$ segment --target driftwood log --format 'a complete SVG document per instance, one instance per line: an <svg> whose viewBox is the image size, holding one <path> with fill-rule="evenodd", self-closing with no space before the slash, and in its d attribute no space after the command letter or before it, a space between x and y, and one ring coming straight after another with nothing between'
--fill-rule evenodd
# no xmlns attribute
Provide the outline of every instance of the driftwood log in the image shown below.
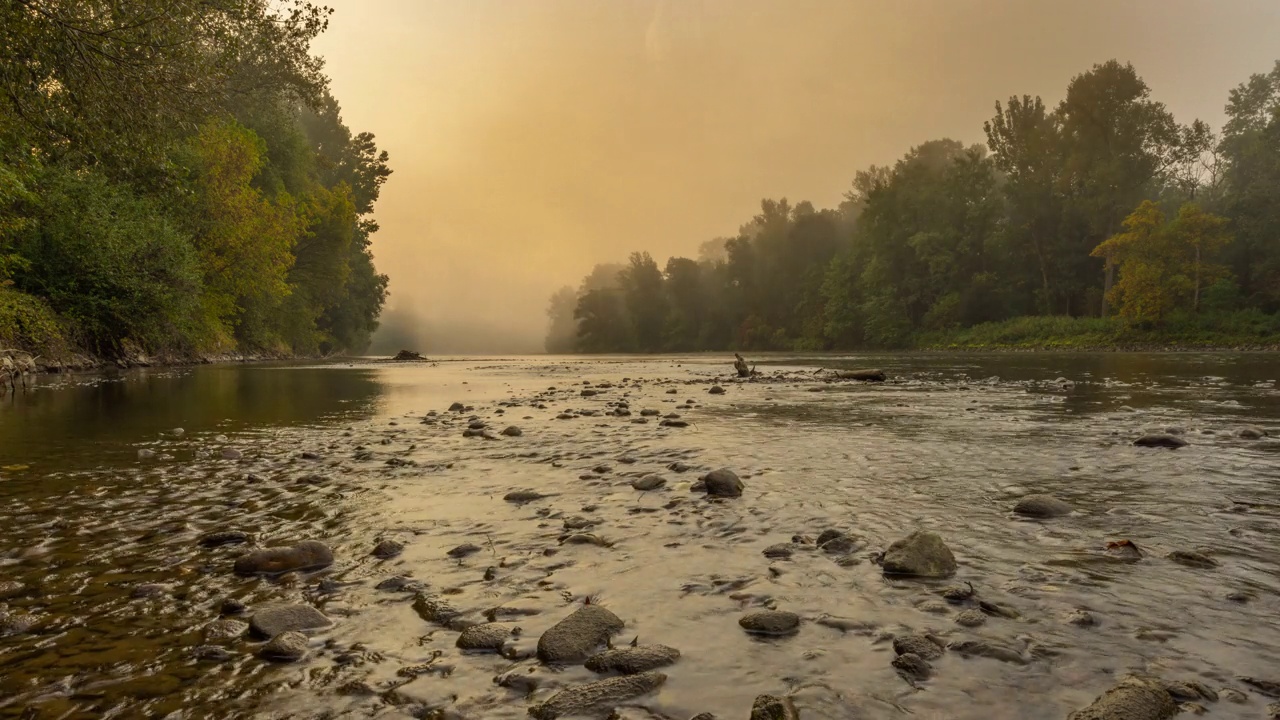
<svg viewBox="0 0 1280 720"><path fill-rule="evenodd" d="M884 382L886 379L886 375L882 370L876 369L859 369L855 370L842 370L836 371L836 378L843 380L853 380L867 382Z"/></svg>

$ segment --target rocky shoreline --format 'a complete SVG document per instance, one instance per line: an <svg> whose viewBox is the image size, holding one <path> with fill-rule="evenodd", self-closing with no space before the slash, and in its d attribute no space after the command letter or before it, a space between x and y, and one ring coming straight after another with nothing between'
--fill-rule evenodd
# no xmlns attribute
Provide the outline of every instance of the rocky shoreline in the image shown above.
<svg viewBox="0 0 1280 720"><path fill-rule="evenodd" d="M292 438L258 442L222 436L192 439L174 431L138 459L141 473L158 481L187 461L212 489L209 508L153 527L139 542L159 543L158 580L126 584L129 607L175 601L200 623L197 639L178 649L205 674L260 661L277 674L295 665L314 677L319 703L374 717L482 718L489 717L729 718L711 702L689 715L674 716L652 702L671 684L703 682L707 649L680 638L689 621L649 611L613 586L621 576L595 577L600 564L646 548L645 537L661 532L667 553L739 553L743 526L779 498L768 469L729 454L683 450L700 433L727 427L718 413L783 391L893 392L918 381L874 373L775 372L745 378L570 380L570 370L548 389L450 405ZM972 550L953 548L939 522L878 524L820 513L804 528L763 522L754 532L765 545L755 556L758 572L682 580L681 597L703 598L697 622L703 640L739 634L755 649L787 653L815 630L858 639L860 651L898 680L885 699L848 693L823 683L787 680L798 668L764 664L754 670L755 685L731 688L751 699L751 720L850 716L905 717L899 705L979 661L1010 669L1050 667L1065 650L1043 636L1047 627L1083 634L1122 620L1096 605L1052 608L1010 590ZM1070 713L1071 720L1148 720L1276 695L1280 678L1241 677L1214 685L1176 673L1138 673L1088 681L1098 698ZM378 536L347 540L321 498L369 497L370 485L419 487L426 478L469 477L474 507L508 518L499 527L480 518L452 529L419 521L375 526ZM1107 525L1110 541L1079 550L1093 562L1164 574L1171 567L1212 574L1222 561L1194 546L1156 551L1115 534L1124 524ZM892 623L836 606L816 607L783 590L808 575L893 593L905 605ZM1133 430L1113 443L1150 458L1174 457L1204 443L1270 443L1266 428L1194 436L1189 429L1162 426L1156 434ZM11 639L40 638L59 627L43 617L45 592L25 581L0 579L0 595L7 603L0 626ZM1084 517L1071 498L1023 491L1000 502L1007 519L1052 534ZM392 618L399 635L419 636L420 653L392 661L394 649L360 641L362 616ZM395 505L379 499L360 522L375 522ZM468 679L489 670L491 691ZM172 568L197 568L195 586ZM1223 601L1245 605L1254 600L1246 593ZM459 677L471 695L449 690ZM324 717L311 711L279 717ZM591 589L612 587L604 599Z"/></svg>

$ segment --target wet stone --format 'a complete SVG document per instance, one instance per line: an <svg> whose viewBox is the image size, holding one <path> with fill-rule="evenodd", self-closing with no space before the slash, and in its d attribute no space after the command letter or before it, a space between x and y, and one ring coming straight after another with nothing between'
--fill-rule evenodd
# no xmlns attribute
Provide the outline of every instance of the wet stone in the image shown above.
<svg viewBox="0 0 1280 720"><path fill-rule="evenodd" d="M706 494L711 497L726 497L735 498L741 496L745 486L738 476L733 471L726 468L722 468L708 473L701 478Z"/></svg>
<svg viewBox="0 0 1280 720"><path fill-rule="evenodd" d="M800 617L793 612L769 610L751 613L740 618L739 625L749 633L764 635L789 635L797 632L800 624Z"/></svg>
<svg viewBox="0 0 1280 720"><path fill-rule="evenodd" d="M560 621L541 636L537 646L537 655L544 663L574 663L583 661L612 636L623 629L625 623L613 613L597 605L585 605Z"/></svg>
<svg viewBox="0 0 1280 720"><path fill-rule="evenodd" d="M242 602L233 598L226 598L221 603L219 609L220 614L226 616L243 614L247 609L246 605Z"/></svg>
<svg viewBox="0 0 1280 720"><path fill-rule="evenodd" d="M250 627L256 635L269 638L288 631L301 631L327 628L332 624L328 618L313 606L300 604L270 606L257 610L250 619Z"/></svg>
<svg viewBox="0 0 1280 720"><path fill-rule="evenodd" d="M247 543L251 541L251 536L246 532L234 530L227 530L208 533L200 538L199 544L204 547L217 547L227 545Z"/></svg>
<svg viewBox="0 0 1280 720"><path fill-rule="evenodd" d="M790 698L767 695L761 695L756 697L753 702L750 720L800 720L800 715Z"/></svg>
<svg viewBox="0 0 1280 720"><path fill-rule="evenodd" d="M932 532L918 531L907 537L892 544L885 552L882 562L883 571L887 575L896 575L931 578L943 578L953 576L957 567L953 554L940 537Z"/></svg>
<svg viewBox="0 0 1280 720"><path fill-rule="evenodd" d="M32 630L37 624L37 618L30 614L0 609L0 637L22 635Z"/></svg>
<svg viewBox="0 0 1280 720"><path fill-rule="evenodd" d="M949 644L948 649L963 656L970 657L983 657L1010 663L1023 665L1028 663L1021 653L1014 649L1006 646L984 640L959 640Z"/></svg>
<svg viewBox="0 0 1280 720"><path fill-rule="evenodd" d="M465 543L448 550L447 555L452 558L461 559L482 551L481 546L471 543Z"/></svg>
<svg viewBox="0 0 1280 720"><path fill-rule="evenodd" d="M905 635L893 639L893 649L898 655L910 653L928 660L940 658L944 653L943 648L931 639L923 635Z"/></svg>
<svg viewBox="0 0 1280 720"><path fill-rule="evenodd" d="M390 559L398 556L403 552L405 545L399 542L391 540L383 540L376 545L371 554L375 557L381 559Z"/></svg>
<svg viewBox="0 0 1280 720"><path fill-rule="evenodd" d="M27 589L25 585L17 581L5 580L0 582L0 600L8 600L19 596L25 593Z"/></svg>
<svg viewBox="0 0 1280 720"><path fill-rule="evenodd" d="M905 678L912 681L920 681L927 680L932 673L932 666L923 658L913 653L904 653L895 657L890 664Z"/></svg>
<svg viewBox="0 0 1280 720"><path fill-rule="evenodd" d="M504 501L518 504L536 501L548 497L548 495L532 490L518 490L507 493L503 498Z"/></svg>
<svg viewBox="0 0 1280 720"><path fill-rule="evenodd" d="M960 612L954 619L955 623L964 627L976 627L984 625L987 620L987 615L979 610L970 609Z"/></svg>
<svg viewBox="0 0 1280 720"><path fill-rule="evenodd" d="M508 426L501 431L501 435L509 437L519 437L523 435L523 431L519 427L513 426Z"/></svg>
<svg viewBox="0 0 1280 720"><path fill-rule="evenodd" d="M387 592L418 592L425 588L425 584L406 576L393 576L393 577L385 579L375 585L375 590Z"/></svg>
<svg viewBox="0 0 1280 720"><path fill-rule="evenodd" d="M163 585L152 583L146 583L135 586L131 592L131 597L135 599L151 599L160 597L166 594L167 588Z"/></svg>
<svg viewBox="0 0 1280 720"><path fill-rule="evenodd" d="M562 716L586 714L602 710L650 693L665 683L667 676L661 672L651 671L639 674L616 677L566 688L543 703L530 708L528 713L537 720L554 720Z"/></svg>
<svg viewBox="0 0 1280 720"><path fill-rule="evenodd" d="M1083 610L1075 610L1068 614L1065 619L1067 623L1080 627L1094 627L1097 623L1096 619L1090 612Z"/></svg>
<svg viewBox="0 0 1280 720"><path fill-rule="evenodd" d="M227 662L235 658L235 654L223 647L214 645L207 645L205 646L198 646L191 651L191 656L198 660L210 662Z"/></svg>
<svg viewBox="0 0 1280 720"><path fill-rule="evenodd" d="M236 574L244 576L264 574L278 574L288 572L313 570L327 567L333 563L334 557L329 547L323 543L316 541L303 541L290 548L279 547L254 551L242 556L236 560L234 568Z"/></svg>
<svg viewBox="0 0 1280 720"><path fill-rule="evenodd" d="M1268 436L1267 431L1257 426L1246 426L1238 429L1234 434L1241 439L1255 440L1264 438Z"/></svg>
<svg viewBox="0 0 1280 720"><path fill-rule="evenodd" d="M1166 557L1176 563L1189 567L1204 569L1214 568L1218 566L1217 561L1210 557L1199 552L1182 550L1176 550L1169 553Z"/></svg>
<svg viewBox="0 0 1280 720"><path fill-rule="evenodd" d="M1133 445L1140 447L1176 449L1184 447L1188 444L1186 440L1174 435L1164 434L1153 434L1143 436L1134 441Z"/></svg>
<svg viewBox="0 0 1280 720"><path fill-rule="evenodd" d="M642 645L638 646L613 649L595 655L587 659L584 666L589 670L599 673L617 672L623 674L635 674L658 669L675 663L681 657L678 649L662 645Z"/></svg>
<svg viewBox="0 0 1280 720"><path fill-rule="evenodd" d="M465 628L458 637L456 644L459 649L474 651L488 651L497 652L501 651L513 631L507 626L493 623L486 623Z"/></svg>
<svg viewBox="0 0 1280 720"><path fill-rule="evenodd" d="M663 476L655 474L649 474L635 480L630 483L634 489L640 491L651 491L659 489L666 485L666 480Z"/></svg>
<svg viewBox="0 0 1280 720"><path fill-rule="evenodd" d="M309 642L307 636L300 632L292 631L287 631L274 636L260 651L260 655L265 659L280 662L291 662L299 660L306 654Z"/></svg>
<svg viewBox="0 0 1280 720"><path fill-rule="evenodd" d="M1086 708L1073 712L1068 716L1068 720L1165 720L1177 714L1178 708L1170 695L1162 688L1152 683L1135 678L1129 678L1107 691Z"/></svg>
<svg viewBox="0 0 1280 720"><path fill-rule="evenodd" d="M834 529L828 529L819 534L815 544L825 553L832 554L847 554L858 551L863 545L855 538L842 531Z"/></svg>
<svg viewBox="0 0 1280 720"><path fill-rule="evenodd" d="M773 559L790 559L794 553L794 546L789 543L770 545L761 552L765 557Z"/></svg>
<svg viewBox="0 0 1280 720"><path fill-rule="evenodd" d="M1065 502L1053 496L1044 494L1033 494L1021 498L1015 506L1013 512L1019 515L1038 518L1050 518L1068 515L1072 510L1071 506Z"/></svg>
<svg viewBox="0 0 1280 720"><path fill-rule="evenodd" d="M205 641L213 643L238 639L249 630L249 624L243 621L227 618L222 618L211 623L205 627L204 634Z"/></svg>

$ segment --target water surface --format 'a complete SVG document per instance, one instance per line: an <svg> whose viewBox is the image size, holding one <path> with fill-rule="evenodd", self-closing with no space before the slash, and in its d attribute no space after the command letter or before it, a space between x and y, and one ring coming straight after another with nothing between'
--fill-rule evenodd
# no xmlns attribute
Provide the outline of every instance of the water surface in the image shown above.
<svg viewBox="0 0 1280 720"><path fill-rule="evenodd" d="M0 639L0 717L407 717L519 718L558 689L597 678L581 667L548 669L526 658L541 633L590 597L627 621L618 642L663 643L683 652L663 688L620 711L627 718L747 717L756 694L796 692L810 717L1018 718L1066 716L1132 671L1250 692L1236 676L1280 677L1280 553L1275 542L1280 510L1280 364L1269 354L1101 354L763 357L756 380L739 383L722 357L479 358L415 365L231 366L43 379L30 393L0 400L0 581L22 585L2 602L36 626ZM313 603L334 620L297 665L264 663L249 637L223 642L232 659L214 664L191 656L227 597L255 607L283 601ZM522 611L502 618L521 629L504 656L457 651L457 633L418 617L410 594L376 590L379 581L406 574L477 621L495 607ZM200 548L201 534L226 529L248 530L260 547L316 538L334 546L338 561L325 571L266 580L236 578L230 568L243 547ZM983 639L1015 650L1022 662L944 655L930 680L913 686L892 670L891 636L928 631L945 640ZM956 579L940 583L884 579L872 555L917 528L940 533L960 562ZM1018 612L971 629L958 626L939 590L967 581L983 599ZM762 606L792 610L805 620L796 636L759 640L740 630L737 618ZM748 487L740 500L709 501L688 489L702 471L724 466L737 470ZM1011 506L1029 492L1050 492L1074 505L1073 515L1048 521L1016 519ZM849 531L866 545L842 561L802 545L828 527ZM826 382L818 368L881 366L892 381L876 385ZM570 516L589 517L608 546L559 544ZM1205 702L1210 718L1257 718L1268 700L1251 693L1247 704ZM1191 444L1177 451L1134 448L1134 437L1171 428ZM471 419L523 429L521 437L463 438ZM1164 559L1171 550L1198 550L1217 560L1215 569L1189 568ZM494 677L513 671L537 676L533 695L494 684ZM1120 563L1103 549L1120 538L1139 544L1144 560ZM645 409L681 415L685 429L636 422ZM668 477L667 489L641 494L629 481L655 471ZM403 555L383 562L369 555L383 538L406 543ZM767 559L761 551L800 536L791 559ZM550 495L525 505L502 500L517 488ZM1247 424L1271 430L1268 440L1242 440L1234 432ZM459 562L445 552L468 541L484 550ZM1098 619L1093 628L1066 622L1081 608Z"/></svg>

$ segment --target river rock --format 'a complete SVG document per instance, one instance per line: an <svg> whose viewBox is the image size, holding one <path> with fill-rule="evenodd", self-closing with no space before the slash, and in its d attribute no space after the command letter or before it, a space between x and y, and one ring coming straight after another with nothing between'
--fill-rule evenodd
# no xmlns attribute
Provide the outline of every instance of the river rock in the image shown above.
<svg viewBox="0 0 1280 720"><path fill-rule="evenodd" d="M1256 426L1245 426L1236 431L1236 436L1242 439L1248 439L1253 440L1265 438L1269 435L1266 430Z"/></svg>
<svg viewBox="0 0 1280 720"><path fill-rule="evenodd" d="M1090 706L1072 713L1068 716L1068 720L1165 720L1174 716L1178 711L1177 706L1170 695L1162 688L1152 683L1133 677L1126 679L1097 698Z"/></svg>
<svg viewBox="0 0 1280 720"><path fill-rule="evenodd" d="M248 533L236 530L226 530L207 533L200 538L199 544L204 547L216 547L234 544L242 544L250 541L251 537Z"/></svg>
<svg viewBox="0 0 1280 720"><path fill-rule="evenodd" d="M799 720L800 716L790 698L767 695L760 695L754 700L750 720Z"/></svg>
<svg viewBox="0 0 1280 720"><path fill-rule="evenodd" d="M1028 663L1021 653L1012 648L984 640L959 640L949 644L948 649L963 656L970 657L975 656L988 658L1010 663L1024 665Z"/></svg>
<svg viewBox="0 0 1280 720"><path fill-rule="evenodd" d="M37 619L33 615L0 609L0 637L25 634L37 625Z"/></svg>
<svg viewBox="0 0 1280 720"><path fill-rule="evenodd" d="M906 679L913 681L921 681L926 680L931 676L932 666L924 659L913 653L904 653L895 657L890 664Z"/></svg>
<svg viewBox="0 0 1280 720"><path fill-rule="evenodd" d="M725 394L725 390L722 386L715 385L708 390L709 394L718 395Z"/></svg>
<svg viewBox="0 0 1280 720"><path fill-rule="evenodd" d="M893 650L899 655L911 653L927 660L940 658L944 653L943 647L930 638L924 635L906 635L893 638Z"/></svg>
<svg viewBox="0 0 1280 720"><path fill-rule="evenodd" d="M945 578L954 575L957 567L953 554L937 534L924 531L916 531L909 536L894 543L886 550L882 562L883 574L931 578Z"/></svg>
<svg viewBox="0 0 1280 720"><path fill-rule="evenodd" d="M25 593L27 589L25 585L17 581L5 580L0 580L0 600L6 600L17 597Z"/></svg>
<svg viewBox="0 0 1280 720"><path fill-rule="evenodd" d="M1199 552L1182 550L1174 550L1166 556L1168 559L1185 566L1203 569L1213 568L1218 566L1217 561L1210 557Z"/></svg>
<svg viewBox="0 0 1280 720"><path fill-rule="evenodd" d="M308 646L308 637L302 633L294 631L287 631L274 636L260 651L260 656L265 659L282 662L291 662L299 660L306 654Z"/></svg>
<svg viewBox="0 0 1280 720"><path fill-rule="evenodd" d="M1141 447L1150 447L1176 449L1187 446L1187 441L1174 435L1164 434L1149 434L1141 437L1134 441L1133 445Z"/></svg>
<svg viewBox="0 0 1280 720"><path fill-rule="evenodd" d="M465 543L448 550L447 555L452 558L460 559L482 551L481 547L472 543Z"/></svg>
<svg viewBox="0 0 1280 720"><path fill-rule="evenodd" d="M717 497L740 497L745 487L743 483L734 472L726 468L710 471L700 479L708 496Z"/></svg>
<svg viewBox="0 0 1280 720"><path fill-rule="evenodd" d="M1071 612L1066 616L1065 621L1070 624L1080 627L1092 627L1096 626L1097 622L1096 618L1086 610L1078 609Z"/></svg>
<svg viewBox="0 0 1280 720"><path fill-rule="evenodd" d="M1248 685L1261 694L1274 698L1280 698L1280 680L1256 678L1254 677L1243 676L1238 679Z"/></svg>
<svg viewBox="0 0 1280 720"><path fill-rule="evenodd" d="M537 647L538 659L548 663L575 663L584 660L613 635L623 629L625 623L612 612L598 605L584 605L549 629L540 637Z"/></svg>
<svg viewBox="0 0 1280 720"><path fill-rule="evenodd" d="M334 557L330 547L318 541L311 540L301 542L290 548L281 547L264 549L251 552L237 559L234 566L235 573L244 576L264 574L278 574L294 571L308 571L327 567L333 563Z"/></svg>
<svg viewBox="0 0 1280 720"><path fill-rule="evenodd" d="M154 450L144 448L137 451L137 456L139 460L147 460L154 459L157 454Z"/></svg>
<svg viewBox="0 0 1280 720"><path fill-rule="evenodd" d="M1051 518L1066 515L1072 511L1072 507L1065 502L1053 496L1045 494L1033 494L1021 498L1015 506L1013 512L1020 515L1039 518Z"/></svg>
<svg viewBox="0 0 1280 720"><path fill-rule="evenodd" d="M838 529L827 529L818 535L816 544L823 552L831 554L846 554L857 551L861 546L857 539Z"/></svg>
<svg viewBox="0 0 1280 720"><path fill-rule="evenodd" d="M567 715L580 715L611 708L618 704L649 693L661 686L668 679L664 673L654 671L631 675L625 675L566 688L543 703L530 708L528 713L538 720L552 720Z"/></svg>
<svg viewBox="0 0 1280 720"><path fill-rule="evenodd" d="M631 482L633 488L639 491L649 491L656 490L665 486L667 481L663 476L656 474L648 474Z"/></svg>
<svg viewBox="0 0 1280 720"><path fill-rule="evenodd" d="M469 627L463 630L456 641L456 646L462 650L500 652L513 631L507 625L493 623L486 623Z"/></svg>
<svg viewBox="0 0 1280 720"><path fill-rule="evenodd" d="M232 448L223 448L220 452L221 458L229 460L238 460L244 456L240 450Z"/></svg>
<svg viewBox="0 0 1280 720"><path fill-rule="evenodd" d="M739 625L749 633L764 635L789 635L797 632L800 624L800 617L795 613L784 611L767 610L751 613L740 618Z"/></svg>
<svg viewBox="0 0 1280 720"><path fill-rule="evenodd" d="M503 497L504 501L519 504L531 502L539 500L548 497L548 495L532 490L517 490L508 493Z"/></svg>
<svg viewBox="0 0 1280 720"><path fill-rule="evenodd" d="M383 580L375 585L375 590L390 592L420 592L425 588L425 584L419 581L404 575L398 575Z"/></svg>
<svg viewBox="0 0 1280 720"><path fill-rule="evenodd" d="M970 609L960 612L954 619L955 623L964 627L977 627L985 624L987 619L987 615L979 610Z"/></svg>
<svg viewBox="0 0 1280 720"><path fill-rule="evenodd" d="M453 412L461 412L465 410L465 405L459 402L454 402L449 406L448 411Z"/></svg>
<svg viewBox="0 0 1280 720"><path fill-rule="evenodd" d="M270 606L257 610L250 619L250 627L256 635L267 638L272 638L284 632L313 630L327 628L332 624L328 618L313 606L300 604Z"/></svg>
<svg viewBox="0 0 1280 720"><path fill-rule="evenodd" d="M658 669L675 663L681 657L678 649L662 645L642 645L638 646L612 649L595 655L587 659L584 666L589 670L599 673L616 672L626 675L636 674Z"/></svg>
<svg viewBox="0 0 1280 720"><path fill-rule="evenodd" d="M207 642L222 642L236 639L244 635L249 629L249 623L229 618L221 618L207 625L204 630L204 637Z"/></svg>
<svg viewBox="0 0 1280 720"><path fill-rule="evenodd" d="M399 542L391 540L383 540L377 544L371 553L374 557L385 560L395 558L403 552L405 545Z"/></svg>
<svg viewBox="0 0 1280 720"><path fill-rule="evenodd" d="M462 613L451 605L445 598L420 592L415 597L412 608L424 621L458 629L463 629L461 619Z"/></svg>
<svg viewBox="0 0 1280 720"><path fill-rule="evenodd" d="M191 656L198 660L213 662L226 662L234 659L235 655L223 647L214 645L207 645L194 648L191 652Z"/></svg>
<svg viewBox="0 0 1280 720"><path fill-rule="evenodd" d="M519 437L523 435L523 431L517 426L508 426L501 431L501 435L509 437Z"/></svg>

